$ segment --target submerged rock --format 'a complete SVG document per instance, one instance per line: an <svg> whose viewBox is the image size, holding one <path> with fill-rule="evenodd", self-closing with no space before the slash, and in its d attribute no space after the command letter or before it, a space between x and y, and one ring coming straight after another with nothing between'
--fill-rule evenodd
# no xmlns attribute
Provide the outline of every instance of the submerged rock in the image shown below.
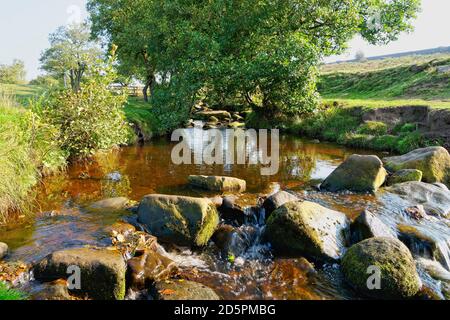
<svg viewBox="0 0 450 320"><path fill-rule="evenodd" d="M404 155L384 158L383 160L387 169L393 171L397 171L403 169L417 169L423 172L423 181L431 183L438 182L442 182L448 185L450 184L450 155L446 149L442 147L428 147L426 148L416 149Z"/></svg>
<svg viewBox="0 0 450 320"><path fill-rule="evenodd" d="M298 201L299 199L297 196L285 191L280 191L270 196L263 202L263 207L265 210L266 219L270 218L269 217L272 213L274 211L286 203L293 201Z"/></svg>
<svg viewBox="0 0 450 320"><path fill-rule="evenodd" d="M8 253L8 245L6 243L0 242L0 260L4 258Z"/></svg>
<svg viewBox="0 0 450 320"><path fill-rule="evenodd" d="M396 238L396 236L387 225L386 225L374 214L367 210L366 210L360 214L350 226L351 230L351 241L353 244L369 238L376 237L381 237Z"/></svg>
<svg viewBox="0 0 450 320"><path fill-rule="evenodd" d="M158 300L220 300L220 298L214 291L214 290L202 284L190 281L182 280L172 280L174 281L162 282L157 282L154 287L153 292L154 298Z"/></svg>
<svg viewBox="0 0 450 320"><path fill-rule="evenodd" d="M65 279L59 279L52 282L42 284L38 291L31 295L31 300L54 300L58 301L75 300L69 293L67 282Z"/></svg>
<svg viewBox="0 0 450 320"><path fill-rule="evenodd" d="M265 237L279 253L296 256L306 255L316 260L325 262L339 260L346 244L349 226L349 221L343 213L331 210L312 202L304 201L306 202L289 202L283 205L273 212L267 222L265 233Z"/></svg>
<svg viewBox="0 0 450 320"><path fill-rule="evenodd" d="M450 256L448 256L448 245L445 240L436 238L433 234L426 231L426 229L409 225L398 225L399 238L410 250L415 256L417 256L438 261L441 265L450 270Z"/></svg>
<svg viewBox="0 0 450 320"><path fill-rule="evenodd" d="M231 177L219 176L208 176L196 175L192 175L188 177L188 179L190 185L211 191L224 192L232 191L237 192L244 192L246 189L246 181L241 179Z"/></svg>
<svg viewBox="0 0 450 320"><path fill-rule="evenodd" d="M59 279L66 279L74 273L73 267L79 267L81 274L81 288L70 290L70 292L79 296L87 295L89 298L99 300L120 300L124 299L125 293L125 276L126 266L123 258L119 251L105 248L77 248L64 250L54 252L41 261L34 269L34 275L37 280L47 282Z"/></svg>
<svg viewBox="0 0 450 320"><path fill-rule="evenodd" d="M387 183L387 185L393 185L399 183L407 182L412 181L421 181L422 179L422 175L423 175L421 171L416 169L403 169L396 172L388 178Z"/></svg>
<svg viewBox="0 0 450 320"><path fill-rule="evenodd" d="M128 261L128 269L127 271L128 285L135 289L144 289L150 284L156 281L162 281L167 279L176 274L178 269L174 261L165 256L164 256L153 250L145 250L142 255L134 257Z"/></svg>
<svg viewBox="0 0 450 320"><path fill-rule="evenodd" d="M204 246L212 236L219 222L219 216L215 205L210 199L179 196L161 195L148 195L143 198L139 206L138 213L139 221L147 227L149 232L160 240L178 245L197 246Z"/></svg>
<svg viewBox="0 0 450 320"><path fill-rule="evenodd" d="M88 206L87 209L91 211L104 210L125 210L127 207L130 200L128 198L124 197L119 197L115 198L111 198L98 201Z"/></svg>
<svg viewBox="0 0 450 320"><path fill-rule="evenodd" d="M231 255L235 257L239 256L249 248L251 241L251 233L256 234L256 230L249 230L250 226L247 226L246 228L247 233L245 235L241 230L230 225L223 224L217 229L212 238L213 241L221 252L222 257L226 258Z"/></svg>
<svg viewBox="0 0 450 320"><path fill-rule="evenodd" d="M369 155L352 155L345 160L340 166L329 175L321 185L321 189L333 192L348 190L358 192L375 192L378 188L382 186L385 181L387 174L386 170L383 167L382 161L377 156Z"/></svg>
<svg viewBox="0 0 450 320"><path fill-rule="evenodd" d="M412 205L423 205L426 213L432 215L447 217L450 215L450 192L434 185L422 182L404 182L406 183L397 184L393 186L386 188L386 191L397 195L408 202Z"/></svg>
<svg viewBox="0 0 450 320"><path fill-rule="evenodd" d="M370 238L352 246L344 255L341 266L344 276L351 286L361 293L368 297L380 299L394 299L411 298L419 291L421 284L412 256L407 247L400 240L389 238ZM369 289L368 283L373 284L369 279L370 276L375 275L377 269L380 273L380 284L379 288Z"/></svg>

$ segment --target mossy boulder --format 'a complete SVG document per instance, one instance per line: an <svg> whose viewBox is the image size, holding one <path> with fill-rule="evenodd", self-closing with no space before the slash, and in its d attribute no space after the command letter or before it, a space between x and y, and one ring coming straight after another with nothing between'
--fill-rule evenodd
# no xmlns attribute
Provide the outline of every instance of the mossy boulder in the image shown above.
<svg viewBox="0 0 450 320"><path fill-rule="evenodd" d="M263 207L265 210L266 219L268 219L272 212L284 204L288 202L294 201L298 201L300 199L295 195L285 191L280 191L270 196L263 202Z"/></svg>
<svg viewBox="0 0 450 320"><path fill-rule="evenodd" d="M215 205L210 199L204 198L197 198L181 196L159 195L148 195L143 198L138 209L138 218L141 223L145 225L150 233L163 241L183 246L205 246L213 234L219 222L219 216Z"/></svg>
<svg viewBox="0 0 450 320"><path fill-rule="evenodd" d="M399 183L407 182L412 181L419 181L419 183L422 179L423 174L422 171L415 169L403 169L396 172L389 177L387 181L387 185L393 185Z"/></svg>
<svg viewBox="0 0 450 320"><path fill-rule="evenodd" d="M329 175L321 185L321 189L333 192L348 190L356 192L375 192L385 181L387 173L383 166L382 161L377 156L371 155L352 155L345 160L342 164Z"/></svg>
<svg viewBox="0 0 450 320"><path fill-rule="evenodd" d="M238 178L222 176L212 176L196 175L192 175L188 177L189 184L196 187L211 191L224 192L244 192L246 189L246 181Z"/></svg>
<svg viewBox="0 0 450 320"><path fill-rule="evenodd" d="M70 276L69 267L75 266L80 268L81 276L81 289L76 289L70 290L70 293L80 296L87 295L89 298L97 300L120 300L124 299L125 293L125 280L126 264L120 252L116 250L107 248L76 248L58 251L54 252L45 258L35 266L34 271L35 278L40 281L49 282L61 279L66 279Z"/></svg>
<svg viewBox="0 0 450 320"><path fill-rule="evenodd" d="M423 175L422 181L430 183L441 182L447 185L450 185L450 154L444 147L428 147L426 148L416 149L404 155L384 158L383 161L387 169L393 172L403 169L416 169L422 171Z"/></svg>
<svg viewBox="0 0 450 320"><path fill-rule="evenodd" d="M406 182L404 183L396 184L385 189L387 192L395 194L408 202L410 206L422 205L426 213L430 215L435 215L445 217L450 217L450 191L444 189L432 184L421 182Z"/></svg>
<svg viewBox="0 0 450 320"><path fill-rule="evenodd" d="M200 111L194 114L193 116L195 120L208 120L209 118L214 117L218 119L219 120L228 120L232 119L232 118L231 114L227 111L223 110L207 110L203 111Z"/></svg>
<svg viewBox="0 0 450 320"><path fill-rule="evenodd" d="M345 278L349 283L353 287L362 294L368 297L379 299L398 299L411 298L420 290L421 284L412 255L408 249L401 241L391 238L370 238L352 246L345 254L343 258L341 267ZM368 284L368 278L372 275L370 267L376 267L380 272L380 288L370 290Z"/></svg>
<svg viewBox="0 0 450 320"><path fill-rule="evenodd" d="M124 197L117 197L115 198L110 198L101 200L91 204L86 208L90 211L101 211L105 210L114 211L126 210L130 201L128 198Z"/></svg>
<svg viewBox="0 0 450 320"><path fill-rule="evenodd" d="M153 295L156 300L194 300L192 301L201 300L221 300L214 290L202 284L190 281L182 280L174 280L170 281L159 282L155 283L154 287L152 291Z"/></svg>
<svg viewBox="0 0 450 320"><path fill-rule="evenodd" d="M369 238L376 237L387 237L396 238L395 233L374 214L367 209L358 216L350 226L351 232L351 241L353 244Z"/></svg>
<svg viewBox="0 0 450 320"><path fill-rule="evenodd" d="M264 236L272 245L276 252L282 255L295 256L306 256L320 262L326 262L335 261L340 258L348 239L349 225L349 221L346 216L342 213L325 208L315 203L306 201L304 202L297 201L284 204L272 213L267 222Z"/></svg>

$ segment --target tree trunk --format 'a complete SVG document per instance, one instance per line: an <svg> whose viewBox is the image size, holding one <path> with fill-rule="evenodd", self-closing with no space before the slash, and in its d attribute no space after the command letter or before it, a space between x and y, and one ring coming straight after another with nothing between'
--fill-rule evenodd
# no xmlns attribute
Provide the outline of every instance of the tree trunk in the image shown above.
<svg viewBox="0 0 450 320"><path fill-rule="evenodd" d="M148 77L144 87L143 90L144 101L147 102L149 101L148 96L148 92L150 88L150 95L152 95L153 91L153 84L154 76L152 75Z"/></svg>

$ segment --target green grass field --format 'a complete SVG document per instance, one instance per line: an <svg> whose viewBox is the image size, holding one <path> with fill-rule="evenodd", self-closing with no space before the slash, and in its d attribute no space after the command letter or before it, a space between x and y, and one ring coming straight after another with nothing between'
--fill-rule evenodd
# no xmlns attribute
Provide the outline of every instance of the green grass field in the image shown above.
<svg viewBox="0 0 450 320"><path fill-rule="evenodd" d="M318 88L325 102L337 101L350 106L382 107L408 105L426 105L437 108L450 108L450 72L442 72L438 71L441 67L450 65L450 54L436 54L423 56L413 56L361 62L350 62L324 65L321 69L321 75Z"/></svg>

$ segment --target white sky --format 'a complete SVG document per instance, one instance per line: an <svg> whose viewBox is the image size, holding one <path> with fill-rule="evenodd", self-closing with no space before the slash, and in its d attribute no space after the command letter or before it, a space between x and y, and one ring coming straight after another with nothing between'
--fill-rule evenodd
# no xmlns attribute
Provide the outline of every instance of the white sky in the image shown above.
<svg viewBox="0 0 450 320"><path fill-rule="evenodd" d="M370 45L358 36L349 44L349 48L346 53L340 56L328 57L325 62L332 62L338 60L346 60L353 59L358 51L363 51L366 57L376 56L388 54L434 48L443 46L444 47L450 46L450 0L422 0L422 10L414 22L415 30L411 33L405 33L400 36L398 40L385 46L376 46Z"/></svg>
<svg viewBox="0 0 450 320"><path fill-rule="evenodd" d="M27 69L27 79L33 79L40 73L39 66L40 53L49 46L48 41L48 34L54 31L58 26L68 23L78 16L82 18L86 17L85 0L0 0L0 63L11 63L15 57L24 61ZM415 31L410 34L402 34L398 40L386 46L370 46L361 39L356 37L350 44L346 53L338 57L330 57L325 60L329 62L340 60L353 59L357 51L362 50L367 57L395 53L446 46L450 46L450 0L422 0L422 11L414 23Z"/></svg>

